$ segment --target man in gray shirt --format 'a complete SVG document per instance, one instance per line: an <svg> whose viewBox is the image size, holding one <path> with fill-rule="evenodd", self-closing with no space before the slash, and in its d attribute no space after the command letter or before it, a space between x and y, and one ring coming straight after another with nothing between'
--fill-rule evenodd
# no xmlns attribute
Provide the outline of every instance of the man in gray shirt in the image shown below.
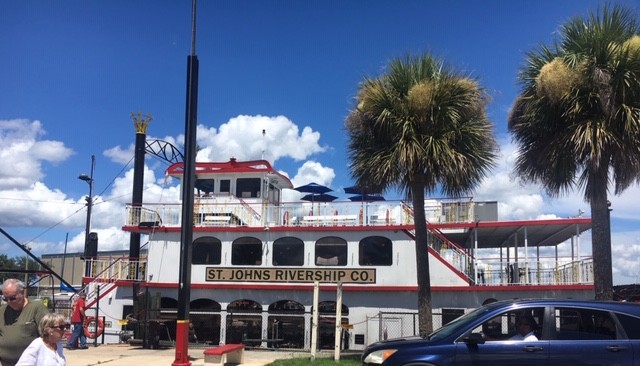
<svg viewBox="0 0 640 366"><path fill-rule="evenodd" d="M0 366L14 366L23 352L33 340L39 336L38 329L38 325L40 321L49 311L41 302L30 302L25 293L25 285L22 281L15 279L6 279L2 285L2 297L4 302L0 307Z"/></svg>

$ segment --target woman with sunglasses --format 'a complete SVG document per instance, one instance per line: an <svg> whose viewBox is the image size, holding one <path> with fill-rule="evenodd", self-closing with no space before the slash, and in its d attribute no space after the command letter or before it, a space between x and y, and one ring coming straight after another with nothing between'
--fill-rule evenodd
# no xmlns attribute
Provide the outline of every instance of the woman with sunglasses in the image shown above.
<svg viewBox="0 0 640 366"><path fill-rule="evenodd" d="M63 348L60 342L64 334L67 327L65 323L65 319L62 315L55 313L49 313L43 317L39 324L39 330L42 336L32 341L22 354L16 365L17 366L66 366L66 360L63 352Z"/></svg>
<svg viewBox="0 0 640 366"><path fill-rule="evenodd" d="M3 303L0 307L0 366L13 366L30 343L40 335L38 325L40 321L49 311L40 301L30 301L27 295L25 285L22 281L14 278L9 278L4 281L1 287Z"/></svg>

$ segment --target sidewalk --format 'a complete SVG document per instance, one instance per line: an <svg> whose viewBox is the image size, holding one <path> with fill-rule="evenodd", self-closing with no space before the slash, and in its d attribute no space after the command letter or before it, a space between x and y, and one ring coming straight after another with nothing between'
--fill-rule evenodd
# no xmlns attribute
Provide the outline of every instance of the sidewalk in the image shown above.
<svg viewBox="0 0 640 366"><path fill-rule="evenodd" d="M97 365L116 366L144 366L159 365L170 366L175 360L175 348L153 349L144 349L138 346L131 346L127 344L112 344L110 345L100 345L96 347L90 345L88 349L82 350L70 350L64 349L64 353L67 361L67 366L93 366ZM285 359L297 357L310 357L309 352L295 352L260 350L245 350L243 366L262 366L267 365L277 359ZM204 366L204 348L193 348L188 350L192 366ZM333 355L326 354L323 352L322 357L332 357Z"/></svg>

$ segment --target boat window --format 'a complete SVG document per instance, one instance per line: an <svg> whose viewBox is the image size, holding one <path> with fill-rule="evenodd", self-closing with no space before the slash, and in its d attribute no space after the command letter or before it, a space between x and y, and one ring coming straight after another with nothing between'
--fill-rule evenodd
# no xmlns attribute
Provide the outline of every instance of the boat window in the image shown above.
<svg viewBox="0 0 640 366"><path fill-rule="evenodd" d="M232 246L232 250L231 261L233 265L262 265L262 243L259 239L251 237L242 237L233 241Z"/></svg>
<svg viewBox="0 0 640 366"><path fill-rule="evenodd" d="M393 256L392 249L392 242L390 239L380 236L370 236L361 240L359 244L359 264L364 266L369 265L389 266L392 265Z"/></svg>
<svg viewBox="0 0 640 366"><path fill-rule="evenodd" d="M337 237L325 237L317 240L315 247L315 264L319 266L343 266L347 265L347 243L344 239Z"/></svg>
<svg viewBox="0 0 640 366"><path fill-rule="evenodd" d="M284 237L278 239L273 242L273 255L272 262L274 266L304 266L304 243L301 239L293 237Z"/></svg>
<svg viewBox="0 0 640 366"><path fill-rule="evenodd" d="M190 302L190 313L189 317L198 342L204 342L208 344L218 344L220 340L221 317L220 312L222 308L218 302L207 298L200 298ZM174 336L172 339L176 339Z"/></svg>
<svg viewBox="0 0 640 366"><path fill-rule="evenodd" d="M324 301L318 303L318 311L319 315L318 322L318 348L323 349L331 349L335 346L336 314L336 301ZM342 303L341 310L341 324L345 325L349 324L349 307ZM310 311L313 313L313 306Z"/></svg>
<svg viewBox="0 0 640 366"><path fill-rule="evenodd" d="M212 311L217 312L221 311L221 305L217 302L213 300L205 298L199 298L201 299L197 299L190 302L190 310L208 311Z"/></svg>
<svg viewBox="0 0 640 366"><path fill-rule="evenodd" d="M267 342L267 347L273 348L274 347L302 349L304 348L305 332L304 315L290 316L285 316L281 315L273 316L268 317L267 333L269 338L273 340L272 342Z"/></svg>
<svg viewBox="0 0 640 366"><path fill-rule="evenodd" d="M267 194L268 202L274 204L279 204L280 200L280 192L273 184L269 183L268 186L268 192Z"/></svg>
<svg viewBox="0 0 640 366"><path fill-rule="evenodd" d="M244 198L256 198L260 197L261 180L258 178L238 178L236 182L236 196Z"/></svg>
<svg viewBox="0 0 640 366"><path fill-rule="evenodd" d="M305 310L304 305L296 301L290 300L280 300L269 305L268 311L270 312L287 313L291 313L304 314Z"/></svg>
<svg viewBox="0 0 640 366"><path fill-rule="evenodd" d="M214 179L196 179L195 183L195 187L198 191L200 195L205 195L205 196L213 193L215 189L215 183Z"/></svg>
<svg viewBox="0 0 640 366"><path fill-rule="evenodd" d="M229 193L231 192L230 187L230 180L228 179L221 179L219 183L219 189L220 193Z"/></svg>
<svg viewBox="0 0 640 366"><path fill-rule="evenodd" d="M202 237L197 239L193 242L192 259L192 264L221 264L221 242L219 239L212 237Z"/></svg>
<svg viewBox="0 0 640 366"><path fill-rule="evenodd" d="M319 314L335 315L337 303L334 301L323 301L318 303L318 310ZM349 313L349 308L346 304L342 304L341 309L341 314L344 315L348 315ZM313 307L311 309L313 312Z"/></svg>
<svg viewBox="0 0 640 366"><path fill-rule="evenodd" d="M231 302L227 307L227 312L247 312L258 313L262 312L262 305L255 301L247 299L236 300Z"/></svg>
<svg viewBox="0 0 640 366"><path fill-rule="evenodd" d="M304 348L304 341L305 327L304 323L305 309L304 305L294 300L282 300L270 304L268 310L269 314L268 321L268 327L267 331L270 338L275 340L275 346L286 348Z"/></svg>
<svg viewBox="0 0 640 366"><path fill-rule="evenodd" d="M259 346L262 342L262 305L252 300L244 299L231 302L227 307L226 336L226 343L243 343L252 346Z"/></svg>

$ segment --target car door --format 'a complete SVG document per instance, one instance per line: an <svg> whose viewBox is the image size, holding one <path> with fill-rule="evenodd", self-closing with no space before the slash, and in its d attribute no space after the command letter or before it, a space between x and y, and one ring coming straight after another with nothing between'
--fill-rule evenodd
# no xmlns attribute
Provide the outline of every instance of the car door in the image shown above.
<svg viewBox="0 0 640 366"><path fill-rule="evenodd" d="M617 313L615 315L618 320L618 329L621 329L633 348L633 353L635 360L634 366L640 366L640 317L632 316L627 314L623 314Z"/></svg>
<svg viewBox="0 0 640 366"><path fill-rule="evenodd" d="M550 345L550 364L573 366L592 366L601 365L634 366L633 347L629 340L617 330L615 319L610 312L594 309L571 307L556 307L552 313L552 327Z"/></svg>
<svg viewBox="0 0 640 366"><path fill-rule="evenodd" d="M548 364L549 350L549 341L542 339L531 341L510 340L516 333L516 319L522 316L530 316L535 319L538 331L543 323L545 307L539 307L523 308L513 309L501 313L487 320L480 325L470 330L456 342L456 365L493 366L510 366L514 365L523 366L539 366ZM477 337L481 336L484 343L465 342L465 337L469 337L472 333Z"/></svg>

